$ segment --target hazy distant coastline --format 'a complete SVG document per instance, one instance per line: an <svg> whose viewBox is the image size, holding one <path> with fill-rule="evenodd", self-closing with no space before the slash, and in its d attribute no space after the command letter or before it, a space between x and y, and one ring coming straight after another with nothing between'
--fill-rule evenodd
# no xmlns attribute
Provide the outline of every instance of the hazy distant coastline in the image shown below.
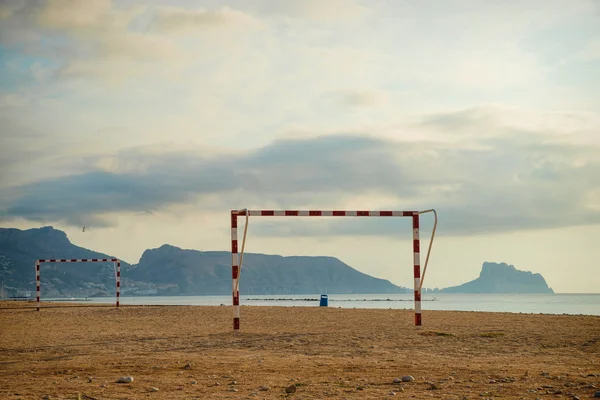
<svg viewBox="0 0 600 400"><path fill-rule="evenodd" d="M331 293L342 294L376 293L383 294L413 293L413 289L392 284L387 280L374 277L356 270L334 257L283 256L248 253L244 256L241 291L242 295L263 295ZM126 296L226 295L231 293L231 256L230 252L185 250L171 245L164 245L158 248L145 250L138 264L121 263L122 274L121 295ZM37 258L99 258L114 257L74 245L69 240L65 232L49 227L25 230L0 228L0 278L4 285L4 296L31 296L34 289L33 266ZM70 264L47 264L42 266L42 292L45 297L97 297L114 295L114 272L112 263L105 263L96 268ZM484 262L479 277L462 285L439 289L423 289L425 293L554 293L540 274L517 270L514 266L501 263Z"/></svg>

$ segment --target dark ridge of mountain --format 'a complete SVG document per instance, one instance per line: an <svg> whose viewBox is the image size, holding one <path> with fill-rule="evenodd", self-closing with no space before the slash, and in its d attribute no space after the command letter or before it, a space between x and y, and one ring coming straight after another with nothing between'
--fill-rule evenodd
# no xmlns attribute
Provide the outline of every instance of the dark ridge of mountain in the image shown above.
<svg viewBox="0 0 600 400"><path fill-rule="evenodd" d="M244 255L240 293L245 294L287 294L342 293L403 293L412 291L395 285L386 280L375 278L354 269L334 257L287 257L249 253ZM121 295L192 295L231 294L231 252L204 252L182 249L169 245L164 245L158 248L146 250L136 266L121 261L122 271ZM72 244L64 232L50 227L23 230L0 228L0 278L4 283L7 295L35 295L35 260L59 258L108 258L112 256L92 251ZM42 298L68 296L113 296L115 292L114 268L112 263L62 263L41 265L41 280Z"/></svg>
<svg viewBox="0 0 600 400"><path fill-rule="evenodd" d="M334 257L283 256L248 253L244 255L240 287L241 294L309 294L321 293L342 294L365 294L412 293L412 289L397 286L386 280L376 278L358 271ZM121 285L121 295L231 295L231 253L227 251L206 251L186 250L166 244L158 248L145 250L138 264L134 265L121 261L122 274ZM25 230L0 228L0 279L4 284L6 296L35 295L35 260L58 258L110 258L114 257L77 246L71 243L64 232L50 227ZM42 297L83 296L113 296L115 292L115 278L113 264L109 263L74 263L42 264L41 269ZM553 293L541 275L517 270L512 265L484 262L479 278L458 286L433 290L424 288L424 292L461 293Z"/></svg>
<svg viewBox="0 0 600 400"><path fill-rule="evenodd" d="M529 294L538 293L554 293L554 291L549 287L541 274L518 270L514 266L503 263L484 262L479 277L476 279L458 286L450 287L441 290L442 293L525 293Z"/></svg>
<svg viewBox="0 0 600 400"><path fill-rule="evenodd" d="M338 259L331 257L315 257L299 256L285 257L278 255L272 255L245 253L241 272L240 294L299 294L332 293L346 294L355 293L408 293L410 289L399 287L386 280L373 277L355 270ZM156 249L150 249L145 251L135 269L130 271L130 278L139 281L144 281L162 285L177 285L178 294L230 294L232 289L231 266L231 252L185 250L169 245L164 245Z"/></svg>
<svg viewBox="0 0 600 400"><path fill-rule="evenodd" d="M30 291L35 297L35 261L39 259L88 258L114 258L112 256L86 249L75 245L70 242L65 232L47 226L42 228L23 230L8 228L0 228L0 279L4 284L6 295L21 296ZM45 263L40 266L42 296L49 297L68 295L88 296L101 295L107 295L111 296L115 294L115 276L113 263ZM121 261L121 271L126 271L131 267L128 263Z"/></svg>

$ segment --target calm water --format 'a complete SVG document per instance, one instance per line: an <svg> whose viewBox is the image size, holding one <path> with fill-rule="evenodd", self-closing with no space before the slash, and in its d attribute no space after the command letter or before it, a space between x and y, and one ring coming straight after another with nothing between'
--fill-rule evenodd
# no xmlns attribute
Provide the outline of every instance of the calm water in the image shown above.
<svg viewBox="0 0 600 400"><path fill-rule="evenodd" d="M555 314L573 314L600 315L600 294L423 294L422 310L449 310ZM328 294L329 307L354 308L378 308L413 309L413 301L410 294L358 295L350 295ZM143 297L121 297L121 304L128 305L201 305L218 306L223 304L229 307L232 303L231 296L153 296ZM288 306L319 307L320 294L314 295L257 295L241 296L240 304L250 306ZM114 303L115 298L90 298L90 302L97 303Z"/></svg>

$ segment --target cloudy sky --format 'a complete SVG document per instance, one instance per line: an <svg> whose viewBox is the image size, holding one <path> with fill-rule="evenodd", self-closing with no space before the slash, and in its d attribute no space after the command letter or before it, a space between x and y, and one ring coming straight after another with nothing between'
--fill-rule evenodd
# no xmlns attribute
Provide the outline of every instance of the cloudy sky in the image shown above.
<svg viewBox="0 0 600 400"><path fill-rule="evenodd" d="M542 273L556 292L600 292L600 3L596 0L421 1L387 0L195 0L86 0L16 1L0 1L0 225L25 229L49 225L66 231L72 242L136 263L144 250L166 244L201 250L230 250L229 213L232 208L276 209L420 210L434 208L439 212L439 223L424 287L445 287L476 278L484 261L506 262L524 270ZM251 218L246 251L293 255L333 255L363 272L412 288L411 228L409 219ZM424 214L421 237L428 238L434 219Z"/></svg>

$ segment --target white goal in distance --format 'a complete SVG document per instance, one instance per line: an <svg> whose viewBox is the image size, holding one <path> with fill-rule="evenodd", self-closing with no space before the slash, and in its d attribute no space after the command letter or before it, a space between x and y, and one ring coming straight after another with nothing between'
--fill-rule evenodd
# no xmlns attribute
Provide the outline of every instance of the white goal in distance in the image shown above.
<svg viewBox="0 0 600 400"><path fill-rule="evenodd" d="M119 308L120 296L120 282L121 278L120 269L120 260L116 258L89 258L87 259L42 259L36 260L35 264L36 278L36 295L37 311L40 311L41 288L40 264L44 263L67 263L90 262L113 262L115 269L116 293L116 307Z"/></svg>

